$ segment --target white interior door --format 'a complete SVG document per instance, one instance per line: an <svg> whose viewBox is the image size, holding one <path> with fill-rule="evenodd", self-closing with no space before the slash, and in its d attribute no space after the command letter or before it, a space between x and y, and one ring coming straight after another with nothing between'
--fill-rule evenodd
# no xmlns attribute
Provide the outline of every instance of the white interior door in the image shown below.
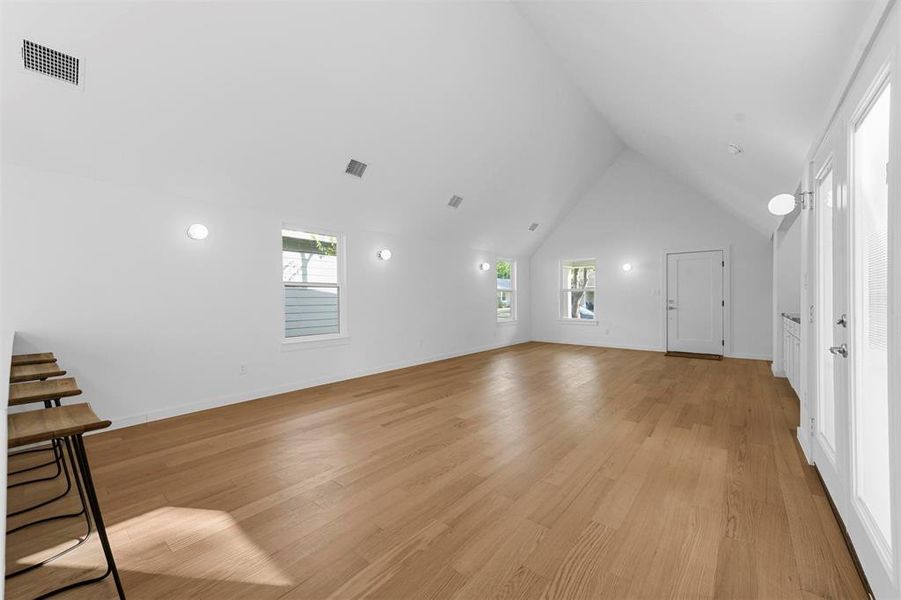
<svg viewBox="0 0 901 600"><path fill-rule="evenodd" d="M722 355L724 350L723 322L724 310L724 256L722 250L711 251L672 253L667 254L667 350L672 351Z"/></svg>

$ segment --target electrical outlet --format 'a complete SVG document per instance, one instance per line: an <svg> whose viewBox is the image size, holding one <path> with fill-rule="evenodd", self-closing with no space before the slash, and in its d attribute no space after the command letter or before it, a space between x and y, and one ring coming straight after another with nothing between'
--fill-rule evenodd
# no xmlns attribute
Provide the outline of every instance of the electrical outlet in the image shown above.
<svg viewBox="0 0 901 600"><path fill-rule="evenodd" d="M246 364L241 363L239 367L239 374L243 376L247 374L247 368Z"/></svg>

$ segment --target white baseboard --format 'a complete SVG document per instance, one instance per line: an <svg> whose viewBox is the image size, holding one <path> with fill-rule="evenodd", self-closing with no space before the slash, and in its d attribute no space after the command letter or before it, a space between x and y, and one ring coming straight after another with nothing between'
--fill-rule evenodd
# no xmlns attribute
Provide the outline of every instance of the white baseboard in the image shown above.
<svg viewBox="0 0 901 600"><path fill-rule="evenodd" d="M362 369L343 373L335 376L317 378L210 399L111 419L113 425L103 431L128 427L200 411L310 388L327 384L419 365L526 343L530 340L515 340L508 343L494 344L454 352L439 354L411 360L389 363L370 369Z"/></svg>
<svg viewBox="0 0 901 600"><path fill-rule="evenodd" d="M532 341L536 342L568 345L585 346L603 348L619 349L658 352L665 352L661 346L638 345L615 343L598 343L582 342L580 343L564 341L557 339L549 339L533 339Z"/></svg>
<svg viewBox="0 0 901 600"><path fill-rule="evenodd" d="M742 353L731 352L724 355L729 358L733 358L754 360L771 361L772 359L771 355L766 354L762 354Z"/></svg>
<svg viewBox="0 0 901 600"><path fill-rule="evenodd" d="M806 460L807 460L808 464L814 464L811 457L810 438L807 429L799 426L796 430L796 434L798 441Z"/></svg>
<svg viewBox="0 0 901 600"><path fill-rule="evenodd" d="M547 343L552 343L606 348L621 349L655 352L666 352L665 346L660 345L641 345L618 343L614 342L608 343L579 343L567 342L556 339L547 339L535 339L532 341ZM760 354L733 352L725 353L725 357L743 359L771 361L771 356L767 354Z"/></svg>

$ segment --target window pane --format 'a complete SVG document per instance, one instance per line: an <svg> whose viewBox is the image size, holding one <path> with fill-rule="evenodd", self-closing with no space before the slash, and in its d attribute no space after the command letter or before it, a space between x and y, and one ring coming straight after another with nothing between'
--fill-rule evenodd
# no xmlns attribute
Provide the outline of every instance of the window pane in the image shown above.
<svg viewBox="0 0 901 600"><path fill-rule="evenodd" d="M283 282L331 284L338 284L337 264L337 238L330 236L297 231L282 230L283 252Z"/></svg>
<svg viewBox="0 0 901 600"><path fill-rule="evenodd" d="M595 291L587 290L589 291L564 291L562 295L563 318L574 319L591 320L595 318Z"/></svg>
<svg viewBox="0 0 901 600"><path fill-rule="evenodd" d="M335 334L339 332L339 291L337 287L311 287L291 285L285 285L285 337L325 334Z"/></svg>
<svg viewBox="0 0 901 600"><path fill-rule="evenodd" d="M513 262L505 260L497 260L497 289L502 290L513 290Z"/></svg>
<svg viewBox="0 0 901 600"><path fill-rule="evenodd" d="M512 320L513 316L513 292L498 290L497 295L497 320Z"/></svg>
<svg viewBox="0 0 901 600"><path fill-rule="evenodd" d="M574 289L593 288L596 284L596 270L594 263L586 264L571 263L564 266L564 288L569 289Z"/></svg>

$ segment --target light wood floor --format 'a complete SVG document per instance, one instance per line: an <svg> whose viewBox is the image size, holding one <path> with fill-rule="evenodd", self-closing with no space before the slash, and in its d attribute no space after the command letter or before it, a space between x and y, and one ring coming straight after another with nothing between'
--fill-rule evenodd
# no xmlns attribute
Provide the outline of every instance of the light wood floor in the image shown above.
<svg viewBox="0 0 901 600"><path fill-rule="evenodd" d="M767 362L728 359L721 362L669 357L654 353L532 343L255 401L93 436L87 444L117 560L129 598L467 598L865 598L865 594L816 475L803 462L792 433L798 422L798 403L786 383L771 376ZM25 598L103 563L97 541L6 585L10 598ZM68 537L57 527L9 537L8 568L19 568ZM115 597L110 582L71 595L77 598ZM18 491L10 495L11 510L29 500Z"/></svg>

